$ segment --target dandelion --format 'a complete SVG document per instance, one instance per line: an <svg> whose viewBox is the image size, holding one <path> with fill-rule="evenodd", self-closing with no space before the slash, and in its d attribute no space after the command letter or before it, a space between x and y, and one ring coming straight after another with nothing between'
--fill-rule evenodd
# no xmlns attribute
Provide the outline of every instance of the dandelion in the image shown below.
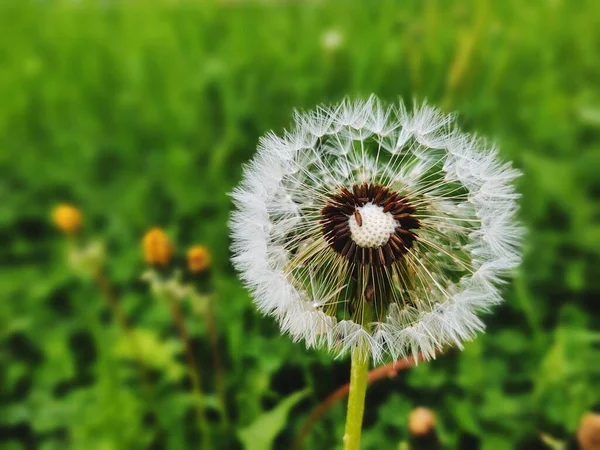
<svg viewBox="0 0 600 450"><path fill-rule="evenodd" d="M144 236L142 242L143 252L145 261L150 265L165 266L171 261L173 250L172 245L168 237L162 229L155 227L148 231Z"/></svg>
<svg viewBox="0 0 600 450"><path fill-rule="evenodd" d="M199 245L191 247L188 251L187 256L187 266L189 271L193 273L199 273L203 272L209 268L211 261L211 257L210 253L206 247Z"/></svg>
<svg viewBox="0 0 600 450"><path fill-rule="evenodd" d="M75 207L69 204L61 204L53 209L52 215L53 221L55 224L62 232L70 234L76 233L80 228L82 223L81 212Z"/></svg>
<svg viewBox="0 0 600 450"><path fill-rule="evenodd" d="M181 271L175 270L171 275L164 270L159 270L156 266L166 267L170 263L173 256L173 245L164 231L158 227L154 227L145 234L142 240L144 259L149 265L154 266L141 275L141 279L149 284L152 294L168 303L172 318L184 347L189 377L192 384L192 390L195 398L197 418L202 435L202 449L210 449L210 444L208 426L204 404L200 373L197 366L191 337L186 322L186 318L181 307L182 300L194 293L193 287L182 283Z"/></svg>
<svg viewBox="0 0 600 450"><path fill-rule="evenodd" d="M366 102L344 102L338 106L295 115L295 127L282 138L270 134L260 140L258 154L246 169L242 183L232 194L237 207L231 221L235 265L251 291L260 310L276 317L283 329L297 340L304 339L308 346L325 346L338 355L359 346L367 350L376 361L388 354L395 358L409 354L431 357L446 344L460 345L484 327L476 313L502 301L497 286L504 275L518 264L520 229L515 222L518 195L511 183L520 173L499 159L495 148L470 135L462 134L451 127L454 118L423 104L409 114L403 105L386 109L373 96Z"/></svg>
<svg viewBox="0 0 600 450"><path fill-rule="evenodd" d="M330 29L322 35L321 41L323 49L329 52L333 52L337 50L343 43L343 35L336 29Z"/></svg>
<svg viewBox="0 0 600 450"><path fill-rule="evenodd" d="M351 352L353 363L351 381L357 389L350 391L349 405L365 397L367 356L377 362L384 358L421 354L428 360L446 345L460 346L485 327L477 314L502 301L498 288L503 276L519 263L520 228L515 222L518 196L512 182L521 173L499 159L497 149L476 137L459 132L454 125L455 118L426 105L416 105L410 113L402 103L386 108L374 95L366 101L345 101L334 107L320 107L309 113L296 113L292 129L280 137L271 133L260 140L257 155L245 170L243 180L232 194L236 207L231 219L233 262L262 312L272 315L294 340L304 340L308 347L326 347L337 356ZM357 448L357 435L345 438L346 448Z"/></svg>

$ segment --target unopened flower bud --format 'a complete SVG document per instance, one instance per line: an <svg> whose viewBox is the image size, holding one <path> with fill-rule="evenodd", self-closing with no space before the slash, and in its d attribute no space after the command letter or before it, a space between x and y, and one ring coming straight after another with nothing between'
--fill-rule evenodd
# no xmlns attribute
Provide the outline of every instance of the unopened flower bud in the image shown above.
<svg viewBox="0 0 600 450"><path fill-rule="evenodd" d="M323 34L321 40L322 45L324 49L329 52L333 52L337 50L341 46L343 42L343 35L339 31L335 29L331 29Z"/></svg>
<svg viewBox="0 0 600 450"><path fill-rule="evenodd" d="M81 225L81 212L75 207L68 204L61 204L54 208L52 215L53 221L58 228L62 231L69 234L77 232Z"/></svg>
<svg viewBox="0 0 600 450"><path fill-rule="evenodd" d="M200 273L206 270L210 267L211 259L211 255L207 248L203 246L199 245L191 247L188 251L187 258L187 263L189 271L193 273Z"/></svg>
<svg viewBox="0 0 600 450"><path fill-rule="evenodd" d="M412 435L417 436L422 436L426 435L430 433L434 430L435 426L436 420L434 413L430 410L426 408L422 407L418 407L413 410L410 414L409 419L409 430Z"/></svg>
<svg viewBox="0 0 600 450"><path fill-rule="evenodd" d="M155 227L146 233L143 238L143 246L144 258L147 263L151 265L155 265L166 266L171 260L173 252L173 247L167 235L162 229Z"/></svg>
<svg viewBox="0 0 600 450"><path fill-rule="evenodd" d="M576 435L579 445L582 450L600 450L600 414L588 412L589 413L584 414L580 422Z"/></svg>

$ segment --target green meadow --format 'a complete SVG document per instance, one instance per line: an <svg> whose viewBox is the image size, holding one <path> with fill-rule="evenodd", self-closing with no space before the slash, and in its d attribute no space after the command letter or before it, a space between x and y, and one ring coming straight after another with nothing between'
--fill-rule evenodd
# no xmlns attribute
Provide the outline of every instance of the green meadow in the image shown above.
<svg viewBox="0 0 600 450"><path fill-rule="evenodd" d="M7 0L0 2L0 448L9 450L232 449L255 450L290 449L312 410L333 391L348 381L349 362L282 337L274 319L260 315L231 265L227 221L232 208L229 193L241 178L242 167L254 154L259 137L271 130L281 134L291 123L293 111L375 94L387 102L426 100L448 112L457 111L460 128L495 141L503 158L522 170L520 221L527 227L522 265L503 289L506 301L485 316L487 330L462 350L450 349L437 359L372 383L368 390L362 449L400 449L408 439L408 415L415 406L426 406L437 415L437 433L445 449L545 449L540 433L571 444L582 414L600 408L600 5L594 0L411 1L93 1ZM199 375L202 399L189 377L186 346L168 303L140 278L146 270L141 237L154 226L162 227L173 243L174 258L162 274L180 270L184 281L196 285L202 300L185 297L179 305ZM51 211L60 202L75 205L83 214L79 243L101 242L104 247L103 268L113 307L98 280L68 262L73 243L52 224ZM341 449L346 400L333 404L302 439L302 449ZM186 250L199 243L211 251L211 270L195 280L185 269ZM206 411L203 425L197 410ZM207 301L213 318L207 321Z"/></svg>

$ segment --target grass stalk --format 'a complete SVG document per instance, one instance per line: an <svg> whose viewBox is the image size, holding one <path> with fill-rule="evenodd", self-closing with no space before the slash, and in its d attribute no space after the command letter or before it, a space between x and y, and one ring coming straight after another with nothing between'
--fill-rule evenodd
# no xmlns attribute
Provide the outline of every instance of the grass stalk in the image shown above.
<svg viewBox="0 0 600 450"><path fill-rule="evenodd" d="M180 307L178 299L171 295L169 295L168 300L172 316L183 344L188 368L188 372L192 385L193 394L196 401L196 412L200 430L202 434L201 441L202 441L201 448L204 450L208 450L212 448L210 442L209 433L209 429L204 406L204 397L201 384L201 377L197 367L191 343L191 339Z"/></svg>

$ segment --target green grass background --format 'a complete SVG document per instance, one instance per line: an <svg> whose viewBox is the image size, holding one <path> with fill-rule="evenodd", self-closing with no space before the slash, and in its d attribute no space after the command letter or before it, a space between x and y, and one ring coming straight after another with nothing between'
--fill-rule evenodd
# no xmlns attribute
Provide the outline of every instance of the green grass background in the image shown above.
<svg viewBox="0 0 600 450"><path fill-rule="evenodd" d="M460 127L496 140L504 157L523 170L521 219L528 228L524 263L505 291L507 301L486 318L489 330L464 349L372 386L368 395L363 449L395 449L406 436L407 413L416 405L426 405L438 414L439 434L448 448L496 450L537 448L540 430L564 439L573 434L582 413L600 405L600 6L595 0L481 1L437 1L201 2L165 1L2 1L0 13L0 449L189 449L201 446L189 386L182 375L184 358L165 304L153 297L139 278L144 269L140 247L141 235L154 224L165 228L182 256L187 246L201 242L212 251L217 321L232 427L224 429L215 410L214 377L204 322L189 309L185 310L208 397L213 448L288 449L307 415L327 394L348 380L348 363L282 338L273 320L259 316L229 264L227 220L231 207L227 194L240 179L242 166L253 155L259 135L289 126L293 109L375 94L387 101L426 99L448 111L458 111ZM92 282L73 273L64 259L64 240L48 220L53 205L69 200L83 210L86 234L105 240L108 249L107 269L128 318L143 334L152 373L153 396L149 401L130 362L121 350L124 338ZM340 449L344 415L343 401L328 412L304 442L307 449ZM338 48L326 49L323 37L332 32L342 38ZM307 388L302 400L288 396Z"/></svg>

